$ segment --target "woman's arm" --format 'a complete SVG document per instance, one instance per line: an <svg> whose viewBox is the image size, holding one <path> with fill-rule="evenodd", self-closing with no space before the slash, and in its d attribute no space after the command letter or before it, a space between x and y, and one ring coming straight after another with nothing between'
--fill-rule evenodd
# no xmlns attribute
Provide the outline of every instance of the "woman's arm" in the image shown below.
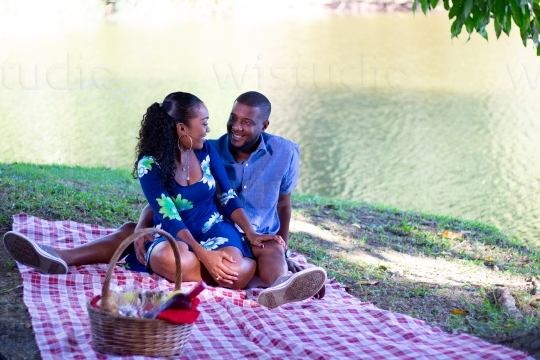
<svg viewBox="0 0 540 360"><path fill-rule="evenodd" d="M134 240L134 247L137 259L141 264L146 265L146 253L145 242L151 241L155 238L150 234L145 234ZM139 220L136 226L135 231L143 229L153 227L153 210L148 203L143 209L140 215Z"/></svg>
<svg viewBox="0 0 540 360"><path fill-rule="evenodd" d="M249 241L251 245L257 247L264 248L264 242L273 240L278 242L285 248L285 243L282 238L278 235L263 234L259 234L254 231L252 226L243 208L238 208L231 213L231 219L243 230L245 235Z"/></svg>

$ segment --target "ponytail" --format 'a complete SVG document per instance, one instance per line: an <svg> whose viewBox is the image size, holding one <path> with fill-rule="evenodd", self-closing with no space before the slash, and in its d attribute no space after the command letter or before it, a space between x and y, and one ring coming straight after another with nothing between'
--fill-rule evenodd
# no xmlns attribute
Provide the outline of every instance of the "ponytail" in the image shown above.
<svg viewBox="0 0 540 360"><path fill-rule="evenodd" d="M175 126L175 122L172 117L168 115L160 104L154 103L148 109L141 122L141 127L139 132L138 143L136 147L136 160L134 164L133 176L137 179L137 173L138 161L144 156L152 156L159 166L159 176L168 191L171 192L174 187L174 174L176 169L175 156L177 145L177 138Z"/></svg>
<svg viewBox="0 0 540 360"><path fill-rule="evenodd" d="M178 147L178 137L176 129L176 123L182 123L188 126L188 121L197 115L198 107L202 102L199 98L191 94L182 92L176 92L168 95L164 100L162 104L156 103L152 104L148 109L141 122L141 128L139 132L138 143L136 147L136 158L133 175L136 179L137 173L138 161L144 156L152 156L159 166L159 175L160 179L168 191L172 194L175 183L174 177L176 169L175 157Z"/></svg>

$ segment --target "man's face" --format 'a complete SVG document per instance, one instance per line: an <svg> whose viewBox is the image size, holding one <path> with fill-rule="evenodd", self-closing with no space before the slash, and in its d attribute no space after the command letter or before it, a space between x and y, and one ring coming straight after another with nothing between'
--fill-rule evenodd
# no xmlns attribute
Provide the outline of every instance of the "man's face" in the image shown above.
<svg viewBox="0 0 540 360"><path fill-rule="evenodd" d="M230 144L236 151L244 152L253 151L253 148L259 138L260 134L266 129L269 124L268 120L265 119L259 108L249 106L236 102L235 101L227 125L227 131L229 136Z"/></svg>

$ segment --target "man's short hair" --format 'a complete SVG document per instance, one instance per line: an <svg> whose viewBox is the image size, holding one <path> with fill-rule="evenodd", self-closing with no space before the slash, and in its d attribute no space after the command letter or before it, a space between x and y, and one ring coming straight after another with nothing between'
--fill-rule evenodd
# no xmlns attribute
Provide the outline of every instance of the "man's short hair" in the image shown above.
<svg viewBox="0 0 540 360"><path fill-rule="evenodd" d="M247 106L259 108L265 120L268 120L271 112L271 106L270 102L267 97L260 93L255 91L251 91L241 94L236 100L236 102L240 103Z"/></svg>

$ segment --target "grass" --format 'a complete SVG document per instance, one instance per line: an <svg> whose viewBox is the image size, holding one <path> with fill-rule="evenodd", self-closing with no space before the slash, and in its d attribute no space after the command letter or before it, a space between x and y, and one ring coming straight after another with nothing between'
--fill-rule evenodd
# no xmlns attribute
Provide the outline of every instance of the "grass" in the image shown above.
<svg viewBox="0 0 540 360"><path fill-rule="evenodd" d="M302 232L291 232L290 243L292 249L305 255L310 262L326 268L329 276L344 284L348 292L362 300L371 302L382 308L411 315L450 332L462 331L480 336L490 341L499 342L540 328L540 313L529 305L534 299L526 289L514 289L512 293L520 309L524 311L525 321L517 322L508 317L493 297L493 288L489 286L456 286L437 285L407 280L407 272L399 274L391 266L351 260L348 255L358 250L376 253L391 250L412 256L459 261L474 269L497 266L502 274L540 277L540 251L523 246L518 239L509 237L489 225L437 215L406 211L378 204L360 203L307 195L293 195L294 217L301 217L326 232L347 233L350 240L346 246ZM0 164L0 199L3 206L0 215L0 234L11 229L11 215L25 213L47 219L56 220L70 219L76 221L114 227L128 221L136 221L145 202L138 183L127 171L106 169L22 164ZM452 308L466 309L467 315L451 315ZM463 236L455 238L444 236L444 229ZM7 268L14 268L14 263L8 263Z"/></svg>
<svg viewBox="0 0 540 360"><path fill-rule="evenodd" d="M377 204L363 203L333 199L318 196L298 195L294 197L297 212L305 216L333 216L343 223L357 224L360 219L365 223L364 232L356 241L369 245L386 246L401 252L413 252L419 255L435 257L448 255L450 252L452 257L466 260L473 264L479 265L487 261L490 266L497 265L500 270L515 274L537 276L540 272L540 251L536 249L531 249L521 244L517 238L511 238L494 227L479 222L462 220L450 217L402 210ZM465 233L467 237L452 239L442 236L444 230ZM459 246L465 240L465 246Z"/></svg>
<svg viewBox="0 0 540 360"><path fill-rule="evenodd" d="M294 197L293 206L295 216L334 232L344 240L340 244L317 238L307 233L292 233L290 243L296 250L306 255L309 261L327 269L329 275L346 285L347 291L364 301L372 302L379 307L413 316L453 333L464 332L476 335L490 341L507 343L524 334L540 332L540 311L532 305L534 297L527 288L512 288L512 294L526 321L514 321L499 304L493 294L495 290L494 286L485 284L465 284L461 287L409 281L404 273L397 277L394 271L386 266L376 266L365 262L352 260L348 255L358 250L376 253L392 250L413 256L421 262L424 257L456 262L473 272L478 270L498 268L500 274L507 276L536 277L540 275L540 251L526 247L519 243L518 239L509 237L494 227L481 223L437 215L406 211L377 204L352 202L315 196L300 195ZM452 310L467 310L466 315L453 315ZM444 230L449 230L455 235L444 236ZM336 231L341 227L350 231Z"/></svg>
<svg viewBox="0 0 540 360"><path fill-rule="evenodd" d="M11 228L11 215L19 213L27 213L47 219L71 219L76 221L96 223L106 226L116 226L129 219L138 219L138 214L143 205L143 198L138 182L134 180L127 171L113 170L101 168L92 169L77 167L52 166L21 164L0 164L0 196L3 206L3 210L0 214L0 231L5 232Z"/></svg>

